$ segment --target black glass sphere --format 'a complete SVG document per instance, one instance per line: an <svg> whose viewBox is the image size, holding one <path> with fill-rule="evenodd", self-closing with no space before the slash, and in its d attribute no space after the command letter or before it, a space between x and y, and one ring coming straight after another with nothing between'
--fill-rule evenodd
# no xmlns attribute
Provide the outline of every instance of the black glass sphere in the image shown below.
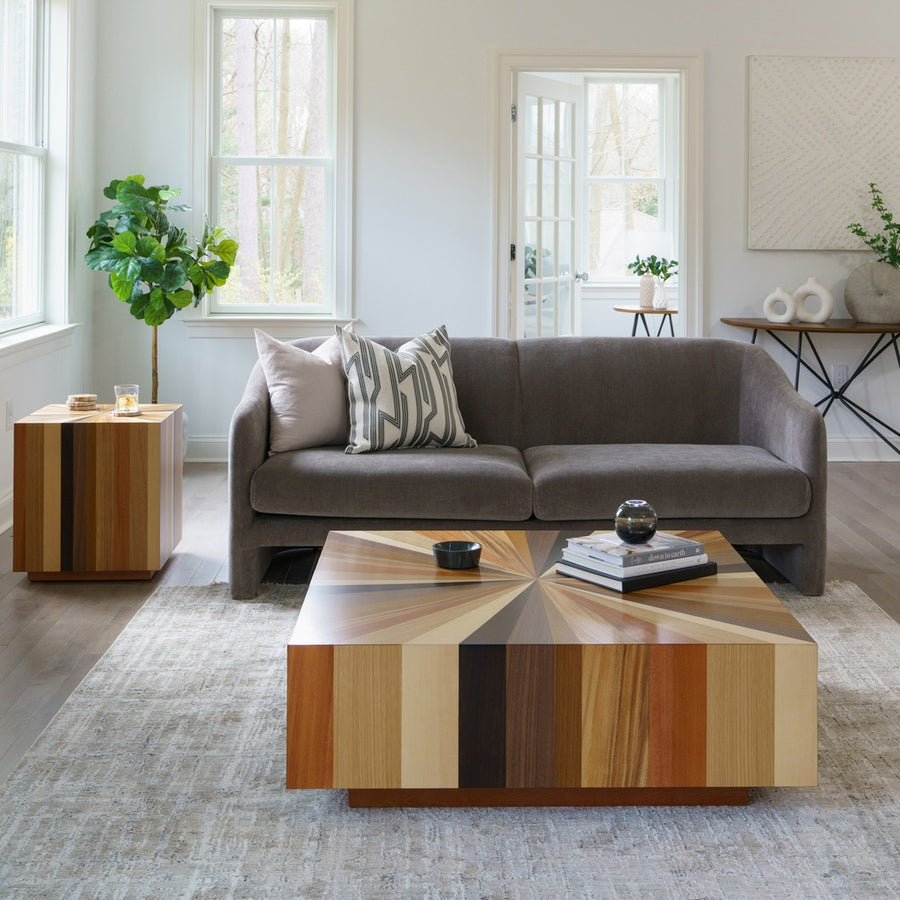
<svg viewBox="0 0 900 900"><path fill-rule="evenodd" d="M620 539L627 543L634 544L644 543L652 538L657 531L658 517L654 509L647 501L634 499L624 501L616 511L614 525L616 533Z"/></svg>

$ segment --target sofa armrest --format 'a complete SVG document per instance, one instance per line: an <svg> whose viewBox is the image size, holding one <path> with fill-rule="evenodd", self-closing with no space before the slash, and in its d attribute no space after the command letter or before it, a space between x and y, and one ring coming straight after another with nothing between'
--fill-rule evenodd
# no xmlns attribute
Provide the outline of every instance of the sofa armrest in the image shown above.
<svg viewBox="0 0 900 900"><path fill-rule="evenodd" d="M820 411L794 389L786 374L763 349L755 345L749 345L742 369L739 415L739 433L741 443L763 447L779 458L806 473L812 483L814 492L824 490L827 458L826 428Z"/></svg>
<svg viewBox="0 0 900 900"><path fill-rule="evenodd" d="M253 473L264 463L268 456L270 403L268 389L263 371L257 361L251 372L242 397L232 416L230 428L228 453L229 461L229 488L232 529L238 522L252 520L252 510L250 504L250 483Z"/></svg>

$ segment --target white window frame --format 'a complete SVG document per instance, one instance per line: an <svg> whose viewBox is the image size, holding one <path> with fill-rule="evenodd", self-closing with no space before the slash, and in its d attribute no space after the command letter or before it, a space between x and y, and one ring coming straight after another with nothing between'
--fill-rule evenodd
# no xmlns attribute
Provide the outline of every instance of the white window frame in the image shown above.
<svg viewBox="0 0 900 900"><path fill-rule="evenodd" d="M585 128L585 163L584 208L587 209L591 185L596 184L656 183L659 189L660 219L660 232L677 235L680 223L673 214L679 204L676 188L679 171L678 123L680 94L674 81L675 73L650 72L637 73L633 72L611 72L587 76L585 80L585 110L587 110L588 91L591 84L656 84L659 96L659 139L658 157L662 164L662 170L655 178L631 177L622 175L606 176L594 176L588 171L589 149L588 145L589 137ZM590 272L590 280L582 289L590 292L598 287L614 287L620 296L623 288L637 295L634 277L630 278L624 272L618 276L599 276L589 270L586 258L583 267ZM583 247L589 247L588 215L584 215ZM678 282L677 273L670 283L674 288ZM674 245L669 255L678 258ZM623 261L623 265L631 261L632 257Z"/></svg>
<svg viewBox="0 0 900 900"><path fill-rule="evenodd" d="M494 183L495 227L493 332L499 336L510 336L511 308L510 297L515 275L514 265L509 258L510 234L515 232L510 191L512 128L509 112L515 101L515 76L520 72L560 72L565 71L635 73L677 72L681 77L679 107L681 122L679 172L680 202L680 246L676 248L682 303L678 317L685 336L701 336L704 328L702 296L702 153L703 67L700 55L633 55L599 54L594 55L526 52L498 52L493 68L495 79L493 95L496 99L494 140L495 178Z"/></svg>
<svg viewBox="0 0 900 900"><path fill-rule="evenodd" d="M29 230L33 232L27 239L31 245L34 259L34 271L28 274L27 280L36 298L35 311L0 321L0 336L42 323L45 319L44 299L45 295L44 277L46 253L44 230L48 158L46 140L48 71L47 64L50 57L47 44L48 34L45 24L46 16L46 0L35 0L32 26L32 50L34 66L30 73L29 86L31 104L30 141L19 143L0 140L0 150L22 158L33 158L37 164L32 189L25 198L33 212Z"/></svg>
<svg viewBox="0 0 900 900"><path fill-rule="evenodd" d="M352 110L353 0L275 0L257 5L247 0L195 0L195 30L197 38L195 81L195 120L200 128L194 139L195 154L192 227L199 232L203 226L202 206L215 222L212 154L217 112L213 76L216 48L216 17L220 15L283 16L295 15L324 16L329 17L333 67L333 92L328 96L333 108L334 150L330 239L332 243L334 267L330 278L333 285L333 310L327 314L277 311L264 312L252 307L221 310L207 296L197 308L186 309L184 319L191 337L221 337L252 336L253 328L260 327L277 336L296 336L321 334L335 324L345 324L353 319L352 255Z"/></svg>

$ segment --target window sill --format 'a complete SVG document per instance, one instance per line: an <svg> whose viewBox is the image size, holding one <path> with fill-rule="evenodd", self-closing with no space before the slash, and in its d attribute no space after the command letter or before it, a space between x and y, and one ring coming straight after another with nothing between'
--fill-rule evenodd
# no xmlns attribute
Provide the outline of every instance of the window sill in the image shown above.
<svg viewBox="0 0 900 900"><path fill-rule="evenodd" d="M59 325L45 324L30 327L0 336L0 369L5 369L22 364L39 357L71 346L73 334L78 325L74 324Z"/></svg>
<svg viewBox="0 0 900 900"><path fill-rule="evenodd" d="M352 319L327 317L309 318L262 316L222 316L199 318L182 318L190 338L254 338L254 329L259 329L278 339L291 339L305 337L315 337L333 333L335 326L344 326L353 321Z"/></svg>

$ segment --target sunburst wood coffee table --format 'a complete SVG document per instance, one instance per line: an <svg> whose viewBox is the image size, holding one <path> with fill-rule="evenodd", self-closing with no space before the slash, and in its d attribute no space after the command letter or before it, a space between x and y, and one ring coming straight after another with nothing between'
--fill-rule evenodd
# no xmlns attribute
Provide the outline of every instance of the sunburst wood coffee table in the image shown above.
<svg viewBox="0 0 900 900"><path fill-rule="evenodd" d="M680 804L747 803L749 787L814 785L817 778L817 645L718 532L680 532L704 543L719 569L715 576L624 595L555 574L555 563L568 535L560 532L487 531L483 532L332 532L327 539L287 649L287 787L292 788L348 788L351 806ZM460 571L439 570L433 562L431 544L448 538L477 540L484 546L479 568Z"/></svg>

